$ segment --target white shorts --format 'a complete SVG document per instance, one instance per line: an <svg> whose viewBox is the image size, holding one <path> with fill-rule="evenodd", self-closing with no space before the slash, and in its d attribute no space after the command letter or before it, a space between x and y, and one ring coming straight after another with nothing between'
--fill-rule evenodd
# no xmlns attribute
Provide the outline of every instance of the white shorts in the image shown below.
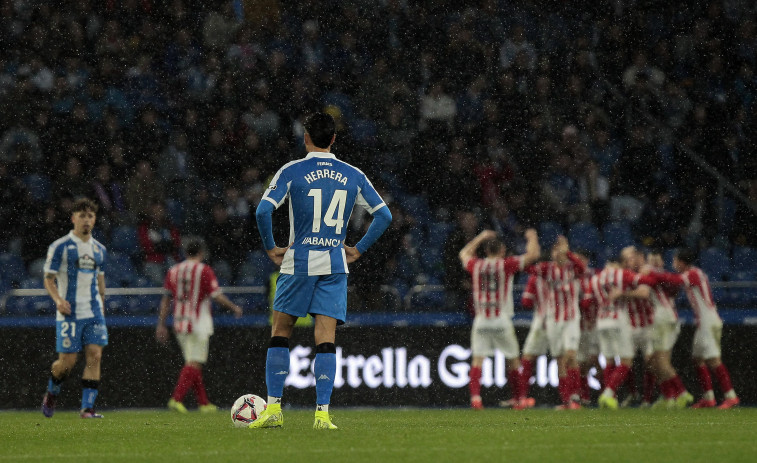
<svg viewBox="0 0 757 463"><path fill-rule="evenodd" d="M523 354L536 357L547 353L549 346L543 317L534 316L532 320L528 334L523 347Z"/></svg>
<svg viewBox="0 0 757 463"><path fill-rule="evenodd" d="M487 318L484 316L478 316L474 318L471 334L471 349L473 357L489 357L494 355L495 350L501 351L504 355L506 359L519 358L519 348L512 319L508 317L495 317Z"/></svg>
<svg viewBox="0 0 757 463"><path fill-rule="evenodd" d="M577 351L579 346L580 338L580 319L563 322L552 322L548 321L546 324L546 329L550 352L553 357L559 357L569 351Z"/></svg>
<svg viewBox="0 0 757 463"><path fill-rule="evenodd" d="M634 357L636 352L640 352L645 357L651 355L653 351L651 342L650 329L646 327L631 328L631 329L632 336Z"/></svg>
<svg viewBox="0 0 757 463"><path fill-rule="evenodd" d="M176 333L176 336L184 357L185 362L196 362L201 364L205 364L208 358L209 342L210 335L193 333Z"/></svg>
<svg viewBox="0 0 757 463"><path fill-rule="evenodd" d="M596 329L581 331L579 346L577 353L577 361L581 363L589 361L595 358L599 355L599 337Z"/></svg>
<svg viewBox="0 0 757 463"><path fill-rule="evenodd" d="M597 330L599 341L600 352L608 359L613 359L616 357L629 359L634 357L634 350L632 334L630 328L619 324L618 325L600 329Z"/></svg>
<svg viewBox="0 0 757 463"><path fill-rule="evenodd" d="M663 322L656 320L651 328L650 335L650 340L653 352L667 352L672 351L680 332L680 322L675 321L667 322L668 321Z"/></svg>
<svg viewBox="0 0 757 463"><path fill-rule="evenodd" d="M721 357L721 346L722 324L710 324L705 326L701 325L698 327L694 335L692 350L692 357L696 359L708 359Z"/></svg>

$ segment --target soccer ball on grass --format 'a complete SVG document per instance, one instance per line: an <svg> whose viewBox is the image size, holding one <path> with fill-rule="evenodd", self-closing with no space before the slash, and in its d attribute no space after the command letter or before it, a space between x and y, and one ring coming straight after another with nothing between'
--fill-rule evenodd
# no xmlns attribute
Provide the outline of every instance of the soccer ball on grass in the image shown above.
<svg viewBox="0 0 757 463"><path fill-rule="evenodd" d="M266 401L262 398L253 394L246 394L237 399L231 408L231 419L234 426L239 428L246 427L258 418L261 412L266 409L267 405Z"/></svg>

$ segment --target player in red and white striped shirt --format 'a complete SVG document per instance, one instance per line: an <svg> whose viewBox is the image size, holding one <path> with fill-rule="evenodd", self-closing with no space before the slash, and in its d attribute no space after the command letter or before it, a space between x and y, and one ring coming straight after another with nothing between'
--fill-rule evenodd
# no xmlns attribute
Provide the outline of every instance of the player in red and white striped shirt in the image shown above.
<svg viewBox="0 0 757 463"><path fill-rule="evenodd" d="M641 354L644 374L644 389L645 395L652 396L654 387L654 381L649 365L649 359L652 354L651 332L654 321L654 309L649 297L650 293L649 288L642 287L626 290L621 298L616 302L623 305L628 312L633 343L634 357L637 352ZM638 274L646 267L646 256L634 246L627 246L621 252L621 264L623 268ZM636 378L632 367L626 381L630 392L621 406L626 407L633 401L643 399L637 392Z"/></svg>
<svg viewBox="0 0 757 463"><path fill-rule="evenodd" d="M703 392L703 398L694 406L698 408L714 407L716 403L709 369L715 374L725 397L719 408L725 409L738 405L740 401L733 388L728 370L721 360L721 348L722 322L713 299L708 277L703 271L694 265L695 255L690 249L680 249L674 257L673 264L674 269L680 273L681 283L685 291L696 317L697 329L695 333L692 351L692 356L696 365Z"/></svg>
<svg viewBox="0 0 757 463"><path fill-rule="evenodd" d="M213 325L211 309L211 299L232 311L239 318L242 314L242 309L227 298L222 292L212 268L202 262L205 255L205 247L202 240L189 238L185 243L186 260L173 266L168 270L164 283L164 288L167 292L162 298L160 308L159 320L156 330L156 337L159 342L166 342L169 333L164 323L170 310L169 303L173 298L173 327L184 357L185 365L182 369L172 396L168 403L170 409L183 413L188 412L182 401L190 388L194 388L200 411L205 412L217 411L217 407L209 402L202 378L202 365L207 363L209 339L213 332Z"/></svg>
<svg viewBox="0 0 757 463"><path fill-rule="evenodd" d="M545 319L547 305L551 303L552 293L551 289L543 278L530 274L521 298L521 305L525 308L533 311L532 319L528 334L525 341L521 358L521 371L520 386L512 407L520 409L533 407L535 403L534 399L528 397L530 380L533 375L533 362L538 356L547 354L549 345L546 332Z"/></svg>
<svg viewBox="0 0 757 463"><path fill-rule="evenodd" d="M485 230L468 243L459 253L459 259L472 278L473 304L475 313L471 337L472 363L470 371L470 384L471 406L475 409L483 409L480 393L481 368L485 357L494 355L495 348L501 350L506 358L507 370L507 377L514 395L518 392L520 382L519 367L519 348L512 321L514 310L512 291L514 275L539 258L540 250L536 230L528 229L525 234L527 240L526 251L523 255L505 258L506 252L504 244L496 238L496 233L490 230ZM486 257L482 259L476 257L477 250L482 245Z"/></svg>
<svg viewBox="0 0 757 463"><path fill-rule="evenodd" d="M562 402L561 409L571 409L580 408L580 372L576 358L580 337L580 324L578 301L580 293L580 279L586 268L585 263L577 256L570 252L568 241L564 236L560 236L551 251L552 261L537 263L528 269L529 273L543 278L552 291L551 301L547 306L545 316L546 331L551 355L556 358L558 363L559 391Z"/></svg>
<svg viewBox="0 0 757 463"><path fill-rule="evenodd" d="M596 327L599 307L597 303L589 298L583 298L587 294L592 294L591 283L592 277L597 273L588 267L581 279L581 288L582 296L579 303L580 313L580 340L576 358L579 364L581 376L581 383L580 394L582 403L588 405L591 400L588 379L592 368L595 368L598 374L597 376L601 376L601 367L598 360L599 350L599 344L598 335ZM588 259L580 252L575 253L585 260L588 266Z"/></svg>
<svg viewBox="0 0 757 463"><path fill-rule="evenodd" d="M599 398L598 403L601 408L617 409L618 405L616 394L617 389L626 381L630 373L635 352L631 324L627 307L623 302L616 300L625 292L636 288L638 276L629 270L620 268L615 262L608 262L603 270L590 279L591 293L584 296L585 302L589 299L593 299L598 305L597 328L601 352L608 361L603 375L605 382L605 388ZM612 364L616 357L620 358L620 364Z"/></svg>
<svg viewBox="0 0 757 463"><path fill-rule="evenodd" d="M653 324L651 328L650 337L653 352L649 359L649 365L652 370L649 374L658 382L662 397L655 405L671 408L677 406L682 407L693 401L693 397L686 389L671 362L671 352L680 331L680 324L675 306L675 298L678 291L678 285L669 282L663 269L663 259L659 253L649 253L647 260L648 264L639 280L640 288L647 291L655 312ZM648 383L649 379L645 375L645 392L644 403L650 403L652 396L651 388Z"/></svg>

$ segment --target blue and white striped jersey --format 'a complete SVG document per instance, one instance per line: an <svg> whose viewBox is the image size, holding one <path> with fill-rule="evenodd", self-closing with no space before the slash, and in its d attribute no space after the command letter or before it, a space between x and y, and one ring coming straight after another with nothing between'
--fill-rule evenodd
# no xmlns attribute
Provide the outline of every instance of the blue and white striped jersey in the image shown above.
<svg viewBox="0 0 757 463"><path fill-rule="evenodd" d="M386 205L364 173L358 169L338 159L331 153L311 152L305 158L287 163L274 176L262 199L271 202L277 209L289 198L290 241L291 245L284 256L281 268L281 274L308 275L322 275L348 273L346 258L343 246L349 220L355 203L372 214Z"/></svg>
<svg viewBox="0 0 757 463"><path fill-rule="evenodd" d="M48 249L44 272L48 274L56 274L57 284L59 295L70 303L72 311L70 317L57 312L57 320L97 318L104 319L104 303L97 284L97 276L105 271L106 248L92 237L87 243L76 237L73 232L55 241Z"/></svg>

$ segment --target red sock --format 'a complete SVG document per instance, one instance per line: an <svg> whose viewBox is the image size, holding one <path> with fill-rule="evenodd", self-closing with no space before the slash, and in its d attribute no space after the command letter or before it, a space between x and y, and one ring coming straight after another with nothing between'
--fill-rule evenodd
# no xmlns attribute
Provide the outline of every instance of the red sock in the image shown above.
<svg viewBox="0 0 757 463"><path fill-rule="evenodd" d="M567 375L559 378L559 382L558 389L561 401L564 403L568 403L570 399L571 394L570 379Z"/></svg>
<svg viewBox="0 0 757 463"><path fill-rule="evenodd" d="M176 384L172 397L175 401L182 402L187 392L193 383L193 375L192 370L195 370L188 366L184 366L180 373L179 377Z"/></svg>
<svg viewBox="0 0 757 463"><path fill-rule="evenodd" d="M482 372L480 367L474 367L472 366L470 370L470 381L469 385L470 393L471 397L480 396L480 381Z"/></svg>
<svg viewBox="0 0 757 463"><path fill-rule="evenodd" d="M588 381L588 374L584 376L581 376L580 380L581 382L581 394L580 392L581 399L589 401L591 397L591 392Z"/></svg>
<svg viewBox="0 0 757 463"><path fill-rule="evenodd" d="M615 367L613 371L611 376L608 378L606 387L612 391L616 391L626 380L631 369L627 366L622 364Z"/></svg>
<svg viewBox="0 0 757 463"><path fill-rule="evenodd" d="M708 368L704 365L699 365L697 368L697 372L702 390L703 393L707 393L708 391L712 391L713 388L710 374Z"/></svg>
<svg viewBox="0 0 757 463"><path fill-rule="evenodd" d="M721 393L725 393L730 391L733 389L730 376L728 370L725 365L722 363L713 370L720 386Z"/></svg>
<svg viewBox="0 0 757 463"><path fill-rule="evenodd" d="M520 398L521 380L521 374L518 369L515 369L507 371L507 381L510 386L512 398L516 400Z"/></svg>
<svg viewBox="0 0 757 463"><path fill-rule="evenodd" d="M674 386L672 383L672 378L667 380L663 381L659 384L659 388L662 395L667 399L673 398L675 397Z"/></svg>
<svg viewBox="0 0 757 463"><path fill-rule="evenodd" d="M681 376L676 375L673 379L673 383L675 387L675 394L677 398L680 394L681 394L686 391L686 389L680 377Z"/></svg>
<svg viewBox="0 0 757 463"><path fill-rule="evenodd" d="M533 362L528 359L522 359L521 362L520 386L519 391L519 398L527 398L530 386L530 380L533 374Z"/></svg>
<svg viewBox="0 0 757 463"><path fill-rule="evenodd" d="M568 369L568 376L570 383L570 396L574 396L580 397L581 393L581 378L580 369L576 368Z"/></svg>
<svg viewBox="0 0 757 463"><path fill-rule="evenodd" d="M656 380L655 375L651 372L647 370L644 374L643 397L643 402L651 403L653 398L656 385Z"/></svg>
<svg viewBox="0 0 757 463"><path fill-rule="evenodd" d="M607 364L607 365L604 370L602 380L602 389L606 388L610 378L611 378L614 372L617 367L613 364Z"/></svg>
<svg viewBox="0 0 757 463"><path fill-rule="evenodd" d="M194 391L196 395L197 401L199 405L205 405L209 404L209 400L204 386L202 371L198 369L192 368L194 370L193 379L194 379L193 384Z"/></svg>

